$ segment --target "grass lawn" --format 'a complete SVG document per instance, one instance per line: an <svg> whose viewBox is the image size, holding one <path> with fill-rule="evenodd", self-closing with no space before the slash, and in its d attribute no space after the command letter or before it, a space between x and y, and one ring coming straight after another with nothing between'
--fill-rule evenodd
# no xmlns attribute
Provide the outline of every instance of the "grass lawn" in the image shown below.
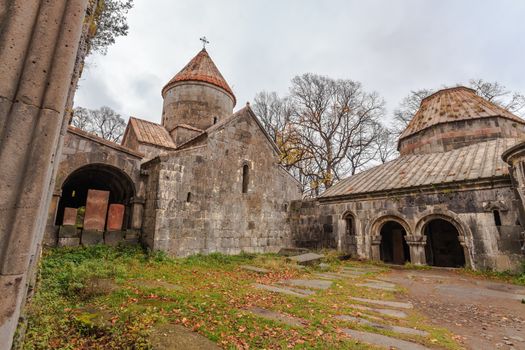
<svg viewBox="0 0 525 350"><path fill-rule="evenodd" d="M281 256L243 254L235 256L217 254L192 256L187 258L171 259L161 254L149 254L137 247L114 248L103 246L68 249L62 248L46 250L40 264L37 291L27 307L28 324L23 349L152 349L151 335L157 328L172 324L181 325L206 337L226 349L372 349L369 345L360 344L343 334L341 328L351 328L393 335L387 332L334 319L334 315L347 315L362 316L365 311L355 309L348 296L359 296L373 299L394 300L394 293L355 287L352 279L337 281L328 289L306 298L283 295L253 288L252 283L267 284L290 278L308 278L317 268L299 269ZM424 317L411 310L406 320L388 319L389 323L429 331L430 337L394 335L400 338L415 341L430 347L453 349L460 348L448 331L428 326ZM306 320L308 324L303 327L294 327L255 316L245 309L256 306ZM329 270L337 270L346 265L365 265L357 262L343 262L328 258ZM241 269L243 263L270 269L270 273L263 275ZM365 279L382 272L371 272L359 278Z"/></svg>

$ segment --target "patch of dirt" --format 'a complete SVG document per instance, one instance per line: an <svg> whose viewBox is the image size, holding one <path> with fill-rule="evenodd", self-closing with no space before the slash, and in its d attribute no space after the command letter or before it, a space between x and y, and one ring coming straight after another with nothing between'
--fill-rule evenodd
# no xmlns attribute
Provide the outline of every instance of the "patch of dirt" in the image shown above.
<svg viewBox="0 0 525 350"><path fill-rule="evenodd" d="M408 290L408 300L412 302L415 308L427 316L433 324L447 328L453 333L459 336L457 340L468 349L478 350L509 349L525 349L525 304L521 304L521 295L525 294L525 288L503 283L498 283L482 280L478 278L460 275L453 271L437 269L422 271L393 270L388 277Z"/></svg>

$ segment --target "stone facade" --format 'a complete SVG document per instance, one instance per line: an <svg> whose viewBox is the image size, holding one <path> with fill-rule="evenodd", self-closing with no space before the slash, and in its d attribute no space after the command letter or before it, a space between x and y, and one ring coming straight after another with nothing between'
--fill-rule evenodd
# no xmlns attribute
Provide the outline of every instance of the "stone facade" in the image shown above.
<svg viewBox="0 0 525 350"><path fill-rule="evenodd" d="M149 246L180 256L198 253L221 252L231 254L242 252L263 252L276 251L281 247L290 245L290 229L287 223L287 214L290 201L299 198L299 187L295 180L278 165L278 156L252 113L246 109L230 122L209 135L203 144L166 154L143 165L148 174L147 192L144 226L144 237ZM249 166L247 192L243 193L243 166Z"/></svg>
<svg viewBox="0 0 525 350"><path fill-rule="evenodd" d="M409 263L453 267L467 266L474 269L513 270L520 268L523 260L524 186L523 143L518 143L525 138L525 122L519 118L481 98L471 89L459 87L442 90L423 100L421 107L400 137L399 148L401 157L343 180L326 191L315 201L293 203L290 220L294 244L301 247L334 247L356 258L379 260L398 264ZM502 155L511 167L503 162Z"/></svg>
<svg viewBox="0 0 525 350"><path fill-rule="evenodd" d="M491 269L504 270L517 268L523 256L520 251L522 226L517 221L520 204L516 201L510 185L499 184L493 188L476 188L453 191L439 191L424 193L407 193L375 198L371 196L367 198L338 200L323 199L313 206L315 214L311 204L306 208L302 208L300 202L292 204L292 208L297 208L290 221L295 244L300 247L310 247L313 243L305 244L303 238L313 236L322 237L323 246L329 248L335 247L344 253L352 253L355 258L380 260L379 248L381 229L384 224L391 221L399 223L405 230L407 243L410 249L410 262L417 264L426 264L425 246L426 242L425 225L433 219L443 219L450 222L456 227L459 234L459 242L464 250L466 266L475 269ZM353 220L355 236L347 235L347 222L344 218L350 215ZM494 218L494 210L498 210L501 222L497 224ZM302 221L306 217L319 217L318 224L313 220ZM354 253L352 244L357 245Z"/></svg>
<svg viewBox="0 0 525 350"><path fill-rule="evenodd" d="M104 230L104 242L115 245L115 239L140 230L142 242L151 249L164 251L174 256L216 252L231 254L242 252L274 252L291 243L288 213L290 201L300 199L299 183L279 165L278 149L248 106L233 114L235 97L204 49L163 88L164 106L162 125L132 117L126 129L121 146L70 127L66 136L60 163L52 209L49 214L46 241L52 244L80 244L76 235L100 240L100 233L64 225L62 218L67 208L84 208L89 190L109 191L108 204L124 206L122 230L113 233L110 222L101 222L98 228ZM81 219L85 223L93 219L85 217Z"/></svg>

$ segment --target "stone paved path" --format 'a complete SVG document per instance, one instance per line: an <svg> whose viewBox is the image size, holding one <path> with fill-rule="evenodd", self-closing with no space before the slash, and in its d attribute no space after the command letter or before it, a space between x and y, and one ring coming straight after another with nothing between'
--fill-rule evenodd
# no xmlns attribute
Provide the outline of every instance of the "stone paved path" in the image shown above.
<svg viewBox="0 0 525 350"><path fill-rule="evenodd" d="M407 298L414 306L417 311L426 315L434 325L445 327L458 335L466 348L476 350L525 350L525 304L521 304L521 299L525 292L525 287L516 286L505 283L498 283L458 273L452 270L434 269L423 271L392 270L387 276L388 280L407 289Z"/></svg>
<svg viewBox="0 0 525 350"><path fill-rule="evenodd" d="M352 304L351 308L364 312L361 316L341 315L334 317L340 321L344 333L361 343L366 343L381 347L395 348L407 350L420 350L428 348L418 343L387 336L372 332L354 330L346 328L351 324L364 325L382 331L388 331L402 335L407 335L415 337L428 337L430 333L420 330L396 325L398 319L404 319L408 317L407 310L413 309L413 305L409 302L351 297ZM371 272L378 272L382 270L375 267L346 267L334 272L322 272L313 274L314 279L295 279L283 280L276 284L272 285L254 284L256 288L299 297L314 297L318 293L331 287L333 283L342 280L356 280L355 286L365 289L372 288L390 293L398 290L395 282L379 278L367 278ZM292 326L303 327L308 321L274 311L261 308L252 308L248 311L257 316L276 321Z"/></svg>

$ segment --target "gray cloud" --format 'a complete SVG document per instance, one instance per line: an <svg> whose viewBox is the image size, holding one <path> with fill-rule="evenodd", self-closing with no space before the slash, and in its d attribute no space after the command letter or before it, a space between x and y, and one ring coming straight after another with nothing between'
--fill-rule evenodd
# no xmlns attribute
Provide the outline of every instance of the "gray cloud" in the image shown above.
<svg viewBox="0 0 525 350"><path fill-rule="evenodd" d="M136 5L129 15L130 32L128 37L120 38L105 56L92 56L93 66L86 71L75 104L94 108L106 103L126 116L131 115L159 122L162 105L160 91L163 85L200 50L199 36L206 35L211 41L208 51L236 94L239 108L261 89L286 93L291 78L300 73L311 72L361 81L368 90L378 91L387 101L389 109L393 109L402 97L415 88L434 88L478 77L499 81L511 89L525 92L525 78L523 73L525 0L426 0L379 0L359 1L337 0L264 0L180 1L164 0L149 1L136 0Z"/></svg>

